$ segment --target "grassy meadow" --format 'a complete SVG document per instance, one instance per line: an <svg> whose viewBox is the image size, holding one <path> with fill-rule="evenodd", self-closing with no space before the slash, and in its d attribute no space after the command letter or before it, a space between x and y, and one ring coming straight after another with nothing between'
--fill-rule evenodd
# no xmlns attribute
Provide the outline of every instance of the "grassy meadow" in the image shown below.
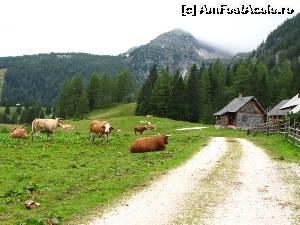
<svg viewBox="0 0 300 225"><path fill-rule="evenodd" d="M247 138L266 148L275 159L291 161L300 163L300 149L291 144L281 136L276 135L268 137L262 134L247 137L246 132L220 129L216 129L212 126L202 130L176 131L176 128L193 127L199 124L154 117L133 116L135 104L126 104L103 110L90 112L87 119L78 121L68 120L62 123L75 125L75 130L65 131L58 129L54 136L54 140L46 140L45 135L41 135L41 139L37 141L30 138L26 140L12 140L7 132L11 126L0 125L0 224L6 225L11 224L46 224L45 220L50 219L57 224L76 224L83 221L93 214L102 210L121 197L126 197L130 193L140 189L169 169L177 166L189 158L203 146L207 144L210 137L216 136L231 137L240 137ZM145 131L143 136L161 133L172 134L166 151L141 154L130 154L129 149L130 143L141 135L135 135L132 128L142 120L146 120L158 125L158 131ZM115 129L109 143L101 142L97 137L95 143L90 143L88 137L89 123L91 119L108 120ZM40 207L30 210L25 209L24 203L28 198L40 203Z"/></svg>
<svg viewBox="0 0 300 225"><path fill-rule="evenodd" d="M88 137L89 120L73 121L63 121L75 125L76 129L71 131L65 131L57 130L54 141L47 140L44 134L39 141L29 139L25 140L13 140L9 138L8 133L0 132L0 224L41 224L48 219L59 221L63 224L73 224L80 220L82 221L96 209L100 210L119 197L127 197L124 193L137 190L165 171L178 165L187 159L203 145L207 143L208 137L203 135L201 130L187 131L175 131L176 128L196 126L197 124L153 117L149 118L124 115L126 116L120 117L121 108L111 110L111 114L107 111L92 114L93 119L108 119L115 128L109 143L101 143L98 138L94 143L90 143ZM137 137L131 128L141 120L147 120L158 125L159 129L155 131L145 131L144 135L156 135L158 132L172 134L166 151L142 154L130 154L129 149L130 143ZM25 209L24 203L27 199L32 199L40 203L40 207L32 210ZM128 112L134 105L124 107L124 112Z"/></svg>

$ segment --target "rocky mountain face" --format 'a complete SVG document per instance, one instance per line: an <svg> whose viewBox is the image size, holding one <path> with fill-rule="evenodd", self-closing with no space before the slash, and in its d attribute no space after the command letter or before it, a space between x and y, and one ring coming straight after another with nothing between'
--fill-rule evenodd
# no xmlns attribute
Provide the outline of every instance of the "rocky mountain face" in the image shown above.
<svg viewBox="0 0 300 225"><path fill-rule="evenodd" d="M130 66L135 73L141 76L145 76L150 66L154 64L158 65L158 67L163 66L168 66L172 71L176 71L178 69L183 72L187 71L190 66L194 64L200 66L204 63L210 62L212 60L218 58L223 59L227 59L231 57L231 55L227 53L210 46L207 44L198 40L189 33L178 29L173 30L162 34L145 45L136 48L130 51L125 55L127 59Z"/></svg>

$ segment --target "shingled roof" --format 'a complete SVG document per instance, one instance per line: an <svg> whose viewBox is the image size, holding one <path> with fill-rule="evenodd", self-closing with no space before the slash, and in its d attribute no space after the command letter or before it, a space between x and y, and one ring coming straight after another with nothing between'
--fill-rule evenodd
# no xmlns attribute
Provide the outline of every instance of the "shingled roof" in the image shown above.
<svg viewBox="0 0 300 225"><path fill-rule="evenodd" d="M271 109L273 110L269 111L268 116L278 116L276 115L280 116L285 115L291 110L288 109L284 110L280 110L281 107L289 101L290 100L283 100L279 103L273 108Z"/></svg>
<svg viewBox="0 0 300 225"><path fill-rule="evenodd" d="M254 96L249 96L245 97L239 97L234 99L227 105L221 110L212 115L216 116L220 116L223 115L227 113L234 113L236 112L247 103L252 100L252 99L256 101L256 102L262 110L264 112L265 112L264 110L258 102Z"/></svg>
<svg viewBox="0 0 300 225"><path fill-rule="evenodd" d="M300 95L299 93L296 95L286 103L280 108L281 110L284 109L290 109L298 105L300 105Z"/></svg>

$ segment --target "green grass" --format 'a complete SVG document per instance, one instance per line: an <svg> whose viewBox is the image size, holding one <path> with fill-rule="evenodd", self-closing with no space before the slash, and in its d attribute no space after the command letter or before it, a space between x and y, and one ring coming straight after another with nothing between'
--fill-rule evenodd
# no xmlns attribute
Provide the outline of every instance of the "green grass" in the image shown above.
<svg viewBox="0 0 300 225"><path fill-rule="evenodd" d="M106 119L116 117L133 116L135 112L136 104L137 103L128 103L130 104L125 104L119 105L115 107L98 110L93 111L88 114L88 117L92 119Z"/></svg>
<svg viewBox="0 0 300 225"><path fill-rule="evenodd" d="M199 130L189 131L175 131L176 128L198 126L187 122L173 121L168 119L128 116L108 119L116 129L123 132L114 132L111 136L110 144L100 143L99 139L93 144L89 143L88 134L89 120L75 121L64 121L75 125L76 130L64 132L58 131L55 135L55 141L46 141L44 136L40 141L22 140L11 140L6 133L0 133L0 224L15 224L30 218L37 218L41 219L53 217L62 217L65 224L73 224L77 221L87 217L94 209L101 210L107 206L109 202L114 201L126 193L136 190L149 182L163 172L177 166L190 157L198 150L200 146L207 143L208 137ZM158 132L172 134L166 151L142 154L129 154L130 143L138 136L134 135L132 127L140 121L145 119L160 126L157 131L146 131L144 135L156 135ZM24 200L32 199L42 204L39 208L31 210L24 209Z"/></svg>
<svg viewBox="0 0 300 225"><path fill-rule="evenodd" d="M213 137L217 136L222 137L234 137L245 138L253 142L259 146L264 148L271 157L276 160L283 160L287 162L294 162L300 164L300 148L293 144L288 141L284 136L285 135L275 134L268 136L264 133L259 133L255 136L251 134L248 136L246 131L239 131L228 129L214 129L213 126L209 126L209 129L202 130L205 136Z"/></svg>
<svg viewBox="0 0 300 225"><path fill-rule="evenodd" d="M149 118L140 116L133 116L135 103L122 105L109 109L91 112L87 120L76 121L70 120L62 121L66 124L75 124L76 130L67 131L57 130L54 141L46 141L44 134L40 141L22 140L13 140L9 138L9 133L1 132L3 128L11 129L11 125L0 125L0 220L0 224L14 224L35 218L36 220L55 217L62 218L64 224L74 224L85 219L95 211L101 211L109 204L131 192L139 189L167 170L176 167L189 158L203 145L207 143L209 138L215 136L247 138L266 148L273 158L286 160L300 163L299 156L300 149L292 145L280 136L257 135L256 137L246 135L246 132L220 129L216 129L211 126L203 130L176 131L175 128L191 127L200 125L186 122L154 117ZM142 154L129 154L130 143L141 135L134 135L133 128L141 120L146 120L158 125L158 131L145 131L144 135L156 135L160 133L172 134L166 151ZM108 144L102 143L97 138L95 143L90 143L88 139L90 119L107 119L115 129ZM24 200L32 199L42 204L39 208L31 210L24 209Z"/></svg>
<svg viewBox="0 0 300 225"><path fill-rule="evenodd" d="M272 156L273 159L279 160L283 160L289 162L294 162L300 164L300 148L295 145L291 143L286 139L285 139L283 135L276 134L276 135L267 136L264 134L260 134L255 137L249 139L252 140L258 145L266 149L268 153Z"/></svg>

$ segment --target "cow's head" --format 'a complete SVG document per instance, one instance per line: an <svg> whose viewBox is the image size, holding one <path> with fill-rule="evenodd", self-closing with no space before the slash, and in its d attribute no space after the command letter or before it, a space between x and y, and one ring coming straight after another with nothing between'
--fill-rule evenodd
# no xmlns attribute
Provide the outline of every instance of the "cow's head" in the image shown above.
<svg viewBox="0 0 300 225"><path fill-rule="evenodd" d="M111 123L106 123L102 128L104 129L104 133L108 135L109 134L110 134L113 129L114 131L114 128L109 124Z"/></svg>
<svg viewBox="0 0 300 225"><path fill-rule="evenodd" d="M167 144L168 144L168 137L172 136L170 135L166 135L164 134L162 135L164 139L164 143Z"/></svg>
<svg viewBox="0 0 300 225"><path fill-rule="evenodd" d="M12 133L18 128L14 127L12 128L10 133L12 134Z"/></svg>
<svg viewBox="0 0 300 225"><path fill-rule="evenodd" d="M62 123L61 118L55 118L56 123L58 127L62 127Z"/></svg>

